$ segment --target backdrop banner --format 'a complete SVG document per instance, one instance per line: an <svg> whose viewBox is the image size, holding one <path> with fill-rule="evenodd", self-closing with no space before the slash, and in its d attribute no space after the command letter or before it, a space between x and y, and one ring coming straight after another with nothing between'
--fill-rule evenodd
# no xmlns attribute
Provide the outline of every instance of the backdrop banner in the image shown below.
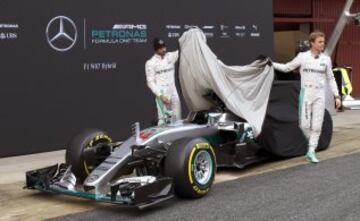
<svg viewBox="0 0 360 221"><path fill-rule="evenodd" d="M131 134L131 125L138 120L143 128L149 126L151 121L157 117L154 96L146 86L145 63L153 54L152 40L155 36L166 40L169 52L178 48L177 39L191 26L199 26L207 37L209 46L226 65L244 65L253 61L260 53L271 57L273 49L273 26L272 1L250 0L207 1L203 0L194 1L186 0L181 1L109 0L98 1L70 0L55 1L39 0L26 1L22 0L1 0L0 5L0 97L1 101L0 112L0 157L55 150L65 148L67 142L71 136L85 128L102 128L117 140L126 139ZM186 116L186 106L182 115Z"/></svg>

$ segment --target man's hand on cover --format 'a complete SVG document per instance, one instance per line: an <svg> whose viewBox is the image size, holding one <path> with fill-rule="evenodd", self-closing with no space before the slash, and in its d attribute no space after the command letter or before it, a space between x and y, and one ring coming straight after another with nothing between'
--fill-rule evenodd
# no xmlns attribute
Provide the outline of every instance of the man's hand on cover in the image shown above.
<svg viewBox="0 0 360 221"><path fill-rule="evenodd" d="M260 61L268 60L268 62L266 64L270 66L272 66L272 62L273 63L270 57L269 57L265 55L262 55L262 54L258 56L257 55L256 60L262 60Z"/></svg>

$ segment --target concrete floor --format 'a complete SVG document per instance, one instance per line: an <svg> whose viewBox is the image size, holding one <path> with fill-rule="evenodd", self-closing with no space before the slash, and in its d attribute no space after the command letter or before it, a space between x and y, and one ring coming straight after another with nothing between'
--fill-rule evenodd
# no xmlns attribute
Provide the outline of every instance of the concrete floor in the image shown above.
<svg viewBox="0 0 360 221"><path fill-rule="evenodd" d="M28 170L39 168L64 161L65 150L6 158L0 158L0 220L42 220L48 218L89 210L105 206L104 204L88 200L73 198L65 196L46 194L28 190L23 190L25 176L25 172ZM334 122L334 134L330 149L319 153L320 160L328 159L355 153L360 152L360 110L340 112L333 118ZM273 171L280 170L308 163L302 157L297 157L286 160L271 162L249 167L241 170L237 169L218 170L215 183L223 182L244 177L254 176Z"/></svg>
<svg viewBox="0 0 360 221"><path fill-rule="evenodd" d="M182 221L307 221L359 221L360 213L360 191L359 187L360 179L360 153L356 153L323 161L318 165L307 164L290 168L216 184L209 195L198 200L190 200L175 198L165 204L159 205L143 210L124 208L114 205L109 205L92 210L54 218L48 221L96 221L100 220L113 221L125 220L136 221L146 221L150 220L163 221L175 220Z"/></svg>

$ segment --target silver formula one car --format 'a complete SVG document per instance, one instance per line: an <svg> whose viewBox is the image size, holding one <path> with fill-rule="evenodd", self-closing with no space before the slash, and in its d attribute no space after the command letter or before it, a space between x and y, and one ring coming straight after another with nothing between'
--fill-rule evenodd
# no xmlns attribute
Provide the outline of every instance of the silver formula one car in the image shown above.
<svg viewBox="0 0 360 221"><path fill-rule="evenodd" d="M138 123L135 124L133 134L130 138L123 142L115 142L105 131L94 129L86 130L72 138L66 150L66 163L36 170L28 171L26 175L26 188L87 198L110 203L121 204L143 208L171 198L176 194L181 197L196 198L202 197L210 191L217 167L236 167L241 168L248 164L261 161L270 156L264 153L254 141L251 126L247 122L228 111L225 106L213 93L207 97L216 104L217 109L209 111L191 112L185 120L172 122L170 117L168 124L161 126L156 126L141 130Z"/></svg>

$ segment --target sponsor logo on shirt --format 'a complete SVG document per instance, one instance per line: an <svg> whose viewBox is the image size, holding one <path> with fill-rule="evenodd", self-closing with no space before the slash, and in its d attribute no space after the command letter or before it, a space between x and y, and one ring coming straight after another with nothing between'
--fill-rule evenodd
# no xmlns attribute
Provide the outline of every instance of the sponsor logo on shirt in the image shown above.
<svg viewBox="0 0 360 221"><path fill-rule="evenodd" d="M174 70L173 66L172 68L170 68L159 70L154 73L158 74L163 74L167 72L173 71Z"/></svg>
<svg viewBox="0 0 360 221"><path fill-rule="evenodd" d="M309 68L305 68L304 67L303 72L312 73L316 73L323 74L326 72L323 70L321 70Z"/></svg>

